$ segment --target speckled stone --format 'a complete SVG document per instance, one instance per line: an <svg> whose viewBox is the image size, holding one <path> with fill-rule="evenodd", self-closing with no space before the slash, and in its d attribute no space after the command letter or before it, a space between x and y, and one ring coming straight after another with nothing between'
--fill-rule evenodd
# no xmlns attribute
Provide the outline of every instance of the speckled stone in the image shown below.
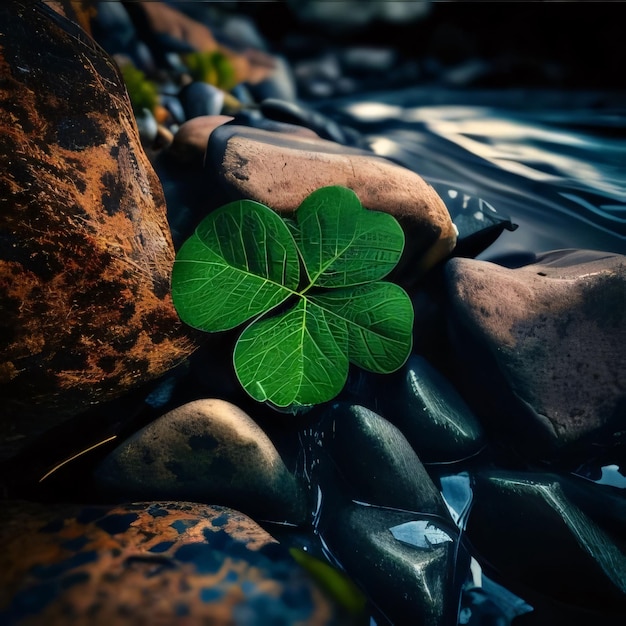
<svg viewBox="0 0 626 626"><path fill-rule="evenodd" d="M215 86L203 81L195 81L182 88L179 94L179 98L185 113L186 119L191 119L202 116L218 116L222 110L225 96L223 91Z"/></svg>
<svg viewBox="0 0 626 626"><path fill-rule="evenodd" d="M336 608L283 547L251 519L232 509L187 502L143 502L113 506L47 505L24 502L5 502L0 510L0 622L14 626L135 626L145 624L236 626L270 624L330 625L339 623Z"/></svg>
<svg viewBox="0 0 626 626"><path fill-rule="evenodd" d="M515 446L532 455L550 455L568 446L583 443L591 438L608 437L626 428L626 360L623 355L626 342L626 257L617 254L586 250L560 250L539 255L534 263L515 269L508 269L490 262L456 258L449 261L446 268L450 305L448 309L452 344L454 348L458 383L478 415Z"/></svg>
<svg viewBox="0 0 626 626"><path fill-rule="evenodd" d="M229 402L216 399L205 399L191 402L169 412L136 433L110 453L96 469L96 480L105 493L118 498L183 499L229 505L248 514L276 521L302 522L305 514L305 496L293 475L289 472L270 439L248 414Z"/></svg>

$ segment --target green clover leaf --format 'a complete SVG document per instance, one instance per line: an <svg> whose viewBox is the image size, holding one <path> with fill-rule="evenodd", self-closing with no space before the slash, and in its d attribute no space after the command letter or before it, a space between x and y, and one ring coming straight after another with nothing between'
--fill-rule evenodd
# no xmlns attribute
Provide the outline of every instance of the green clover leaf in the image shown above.
<svg viewBox="0 0 626 626"><path fill-rule="evenodd" d="M259 203L245 200L229 204L209 214L177 253L172 275L172 298L182 320L191 326L210 332L232 329L248 321L234 348L234 368L242 386L254 399L283 408L317 404L334 398L346 382L350 362L371 372L388 373L397 370L408 358L412 345L413 308L409 297L398 285L380 280L397 265L404 247L404 233L392 215L364 209L355 193L344 187L328 186L311 193L297 209L294 220L284 220L271 209Z"/></svg>
<svg viewBox="0 0 626 626"><path fill-rule="evenodd" d="M298 288L300 273L299 256L294 240L282 219L271 209L255 201L243 200L219 208L202 221L194 233L181 247L177 255L172 272L172 297L179 316L188 325L210 332L232 329L253 317L285 301Z"/></svg>

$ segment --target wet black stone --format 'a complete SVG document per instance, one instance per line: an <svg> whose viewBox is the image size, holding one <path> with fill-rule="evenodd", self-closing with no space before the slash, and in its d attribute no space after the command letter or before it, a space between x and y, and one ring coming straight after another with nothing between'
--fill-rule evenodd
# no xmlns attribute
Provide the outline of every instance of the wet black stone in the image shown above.
<svg viewBox="0 0 626 626"><path fill-rule="evenodd" d="M416 354L412 354L402 369L387 386L387 393L381 394L379 400L380 412L400 429L418 455L422 463L440 463L456 461L475 455L486 446L486 438L481 424L449 380L444 376L424 358Z"/></svg>
<svg viewBox="0 0 626 626"><path fill-rule="evenodd" d="M330 405L323 418L320 439L323 448L332 460L353 499L377 505L432 513L447 517L447 510L437 490L420 460L401 431L389 421L363 406L340 402Z"/></svg>
<svg viewBox="0 0 626 626"><path fill-rule="evenodd" d="M460 580L464 580L469 564L466 553L452 540L427 547L413 547L394 538L391 529L399 525L422 519L419 515L385 508L346 503L338 509L322 514L320 525L321 535L331 551L341 563L352 580L367 591L375 608L375 614L382 613L382 623L388 622L399 626L419 624L426 626L445 626L456 623L456 614L460 596ZM447 528L446 520L440 520L438 524Z"/></svg>
<svg viewBox="0 0 626 626"><path fill-rule="evenodd" d="M272 98L265 98L260 104L260 110L268 119L280 122L302 126L316 132L321 138L336 142L342 145L368 149L367 142L359 132L349 127L343 127L331 118L316 110L305 105L289 101Z"/></svg>
<svg viewBox="0 0 626 626"><path fill-rule="evenodd" d="M606 532L568 498L557 476L549 473L493 471L483 470L476 473L473 478L474 500L467 527L468 536L479 555L513 584L521 584L547 597L569 605L593 609L601 605L610 613L619 610L626 614L626 541Z"/></svg>

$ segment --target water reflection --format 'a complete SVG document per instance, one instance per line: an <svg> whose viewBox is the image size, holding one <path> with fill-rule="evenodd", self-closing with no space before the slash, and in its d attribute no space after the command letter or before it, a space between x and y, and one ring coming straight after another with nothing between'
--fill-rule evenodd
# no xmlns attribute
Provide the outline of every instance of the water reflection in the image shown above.
<svg viewBox="0 0 626 626"><path fill-rule="evenodd" d="M483 258L495 260L504 255L526 251L536 252L571 247L626 253L626 115L621 111L571 107L550 105L543 108L535 102L503 98L503 104L481 105L435 104L438 94L430 94L430 103L415 107L408 92L397 91L377 100L363 98L345 101L335 109L341 110L342 122L362 131L374 151L415 171L431 182L436 181L482 199L521 227L513 236L501 237Z"/></svg>
<svg viewBox="0 0 626 626"><path fill-rule="evenodd" d="M473 497L470 481L470 476L466 471L456 474L440 476L440 487L443 498L451 514L452 518L462 531L465 529L467 518L470 510Z"/></svg>
<svg viewBox="0 0 626 626"><path fill-rule="evenodd" d="M433 522L429 520L415 520L391 527L390 531L395 539L407 545L420 549L430 549L443 543L455 541L452 537Z"/></svg>

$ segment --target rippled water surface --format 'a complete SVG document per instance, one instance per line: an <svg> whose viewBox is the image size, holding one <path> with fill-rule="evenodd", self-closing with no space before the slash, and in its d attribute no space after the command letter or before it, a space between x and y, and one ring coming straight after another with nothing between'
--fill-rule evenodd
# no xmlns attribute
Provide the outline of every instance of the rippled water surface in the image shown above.
<svg viewBox="0 0 626 626"><path fill-rule="evenodd" d="M447 203L451 200L446 193L449 189L486 202L520 227L514 232L506 232L479 257L494 260L510 258L518 254L571 247L626 253L626 108L597 105L591 98L568 105L566 95L555 102L545 96L522 92L492 97L468 98L469 103L462 103L463 96L457 94L440 102L432 93L426 98L414 89L383 94L376 94L325 104L323 110L364 134L374 151L417 172L434 185Z"/></svg>

